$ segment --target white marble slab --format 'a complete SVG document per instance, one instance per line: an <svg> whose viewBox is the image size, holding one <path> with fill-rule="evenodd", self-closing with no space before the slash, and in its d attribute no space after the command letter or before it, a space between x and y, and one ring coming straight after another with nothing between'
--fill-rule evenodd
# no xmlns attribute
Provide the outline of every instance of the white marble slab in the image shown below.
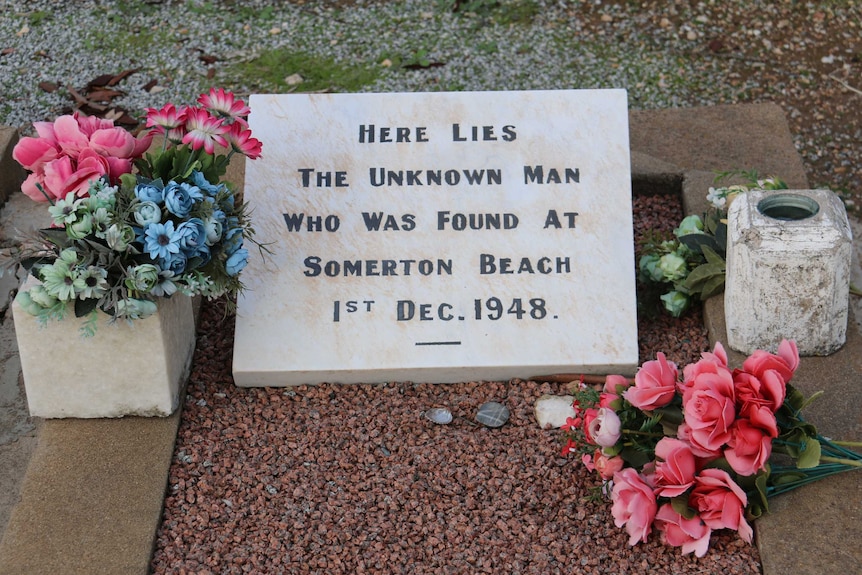
<svg viewBox="0 0 862 575"><path fill-rule="evenodd" d="M251 205L258 240L271 246L272 256L252 258L243 275L248 291L239 299L233 366L238 386L275 386L329 381L348 383L404 380L442 382L521 377L550 372L602 373L632 371L638 361L627 103L624 90L524 92L252 95L250 127L264 145L263 158L247 164L245 196Z"/></svg>

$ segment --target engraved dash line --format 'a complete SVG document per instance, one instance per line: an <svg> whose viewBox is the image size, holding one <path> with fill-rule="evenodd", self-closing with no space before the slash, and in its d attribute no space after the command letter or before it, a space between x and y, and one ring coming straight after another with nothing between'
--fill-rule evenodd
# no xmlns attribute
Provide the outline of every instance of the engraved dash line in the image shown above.
<svg viewBox="0 0 862 575"><path fill-rule="evenodd" d="M461 341L431 341L429 342L415 342L414 346L436 346L457 345L461 345Z"/></svg>

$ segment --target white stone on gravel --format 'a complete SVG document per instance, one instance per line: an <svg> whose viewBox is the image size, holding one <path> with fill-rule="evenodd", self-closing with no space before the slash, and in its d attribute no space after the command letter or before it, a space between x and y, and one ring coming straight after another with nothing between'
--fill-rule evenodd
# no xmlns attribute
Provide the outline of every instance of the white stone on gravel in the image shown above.
<svg viewBox="0 0 862 575"><path fill-rule="evenodd" d="M535 417L540 428L545 429L558 428L566 423L567 418L575 416L573 405L574 397L570 395L544 395L535 402Z"/></svg>

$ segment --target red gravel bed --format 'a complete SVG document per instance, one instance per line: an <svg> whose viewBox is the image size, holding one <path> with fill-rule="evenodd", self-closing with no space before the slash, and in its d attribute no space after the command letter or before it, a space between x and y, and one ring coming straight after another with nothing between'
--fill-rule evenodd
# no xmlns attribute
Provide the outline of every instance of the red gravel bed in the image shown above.
<svg viewBox="0 0 862 575"><path fill-rule="evenodd" d="M564 393L565 385L517 380L450 384L399 383L342 386L327 384L289 388L240 389L234 386L231 374L233 322L224 320L222 306L207 303L203 311L197 349L184 407L152 568L155 574L313 573L330 574L641 574L647 572L682 574L760 574L758 550L731 533L714 534L711 550L701 559L664 545L654 535L648 543L629 548L624 530L615 527L608 502L590 500L599 482L576 461L560 457L560 430L539 430L533 415L533 404L544 393ZM638 321L641 362L662 350L677 363L693 361L708 345L698 308L680 320L646 315ZM649 227L671 228L679 218L679 202L672 196L635 198L636 236ZM512 413L510 422L497 430L471 424L479 404L493 400L506 404ZM451 425L436 425L421 416L426 409L447 406L456 417Z"/></svg>

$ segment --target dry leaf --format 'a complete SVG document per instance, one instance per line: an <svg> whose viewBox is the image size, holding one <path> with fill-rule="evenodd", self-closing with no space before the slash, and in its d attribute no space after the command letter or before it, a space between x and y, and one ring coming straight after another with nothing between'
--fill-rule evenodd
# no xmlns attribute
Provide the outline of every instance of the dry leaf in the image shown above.
<svg viewBox="0 0 862 575"><path fill-rule="evenodd" d="M116 97L124 95L124 92L119 91L115 90L106 90L96 90L88 93L88 99L92 101L103 102L109 102Z"/></svg>
<svg viewBox="0 0 862 575"><path fill-rule="evenodd" d="M56 91L59 87L56 83L43 81L38 84L39 88L48 93L52 93Z"/></svg>

